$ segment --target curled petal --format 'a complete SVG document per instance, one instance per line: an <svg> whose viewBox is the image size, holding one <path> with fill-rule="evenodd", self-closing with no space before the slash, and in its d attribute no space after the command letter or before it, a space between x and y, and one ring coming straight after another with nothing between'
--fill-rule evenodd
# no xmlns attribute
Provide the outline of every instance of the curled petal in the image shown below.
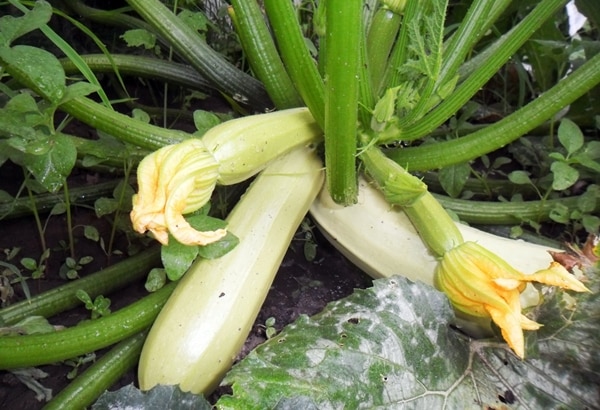
<svg viewBox="0 0 600 410"><path fill-rule="evenodd" d="M445 253L436 270L436 286L446 294L456 310L472 316L483 317L489 316L500 328L504 339L519 357L524 358L524 339L523 330L537 330L541 325L522 314L520 294L525 288L528 282L538 282L580 292L590 291L563 267L554 261L548 268L529 275L524 274L513 268L501 258L474 242L465 242Z"/></svg>
<svg viewBox="0 0 600 410"><path fill-rule="evenodd" d="M148 156L141 161L137 171L138 181L138 192L133 198L133 207L130 216L134 229L141 234L149 230L160 243L168 244L169 232L181 242L190 245L204 245L219 240L227 233L223 228L215 231L201 232L197 231L186 222L183 215L198 210L209 201L217 181L219 164L199 139L190 139L181 143L161 148Z"/></svg>
<svg viewBox="0 0 600 410"><path fill-rule="evenodd" d="M590 290L586 287L572 274L568 272L566 268L557 262L551 262L550 266L546 269L541 270L526 276L525 280L538 282L562 288L579 292L590 292Z"/></svg>

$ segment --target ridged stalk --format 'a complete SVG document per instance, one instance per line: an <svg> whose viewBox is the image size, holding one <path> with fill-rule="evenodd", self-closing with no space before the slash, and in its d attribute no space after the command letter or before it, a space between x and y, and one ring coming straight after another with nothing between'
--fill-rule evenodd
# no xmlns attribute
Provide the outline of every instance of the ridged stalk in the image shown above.
<svg viewBox="0 0 600 410"><path fill-rule="evenodd" d="M159 0L127 0L128 4L162 36L173 48L179 54L206 78L216 85L215 87L241 105L258 112L263 112L271 108L272 104L263 86L259 81L243 72L226 60L222 55L211 48L199 35L194 29L185 24Z"/></svg>
<svg viewBox="0 0 600 410"><path fill-rule="evenodd" d="M440 256L464 242L462 235L449 215L435 198L427 190L426 186L417 178L409 173L395 162L391 161L375 146L371 146L363 151L360 157L366 166L367 172L375 181L391 204L400 205L413 224L419 235L435 255Z"/></svg>
<svg viewBox="0 0 600 410"><path fill-rule="evenodd" d="M359 68L362 31L361 24L362 2L355 0L329 0L326 8L327 40L327 52L325 66L325 159L327 178L327 185L334 201L346 205L356 202L357 193L356 164L355 157L357 141L358 100L359 92Z"/></svg>
<svg viewBox="0 0 600 410"><path fill-rule="evenodd" d="M465 200L447 197L443 195L433 194L436 199L441 203L444 208L449 210L456 214L461 220L472 224L487 225L505 225L518 224L524 221L529 221L544 222L550 220L551 212L558 206L563 206L570 209L576 209L579 198L578 196L556 199L552 199L515 202L503 202L483 201ZM600 201L596 201L596 207L592 212L600 212Z"/></svg>
<svg viewBox="0 0 600 410"><path fill-rule="evenodd" d="M597 54L545 93L522 108L486 128L460 138L414 147L387 150L387 155L395 161L413 171L422 171L439 168L468 161L498 149L515 140L546 121L563 108L583 95L595 86L600 83L600 54Z"/></svg>
<svg viewBox="0 0 600 410"><path fill-rule="evenodd" d="M264 85L276 108L283 109L301 106L303 103L285 69L265 21L261 10L256 0L232 0L234 15L233 21L246 56L254 74Z"/></svg>
<svg viewBox="0 0 600 410"><path fill-rule="evenodd" d="M43 316L47 318L82 304L76 295L76 290L83 290L93 298L99 295L107 294L125 285L143 277L153 268L160 264L160 247L153 247L97 272L67 283L37 295L28 300L24 300L4 308L0 310L0 324L7 325L16 323L29 316Z"/></svg>
<svg viewBox="0 0 600 410"><path fill-rule="evenodd" d="M60 410L68 408L77 409L87 408L105 391L111 387L125 373L133 368L137 363L147 332L143 331L119 343L76 378L65 388L61 391L49 402L43 408L43 410Z"/></svg>
<svg viewBox="0 0 600 410"><path fill-rule="evenodd" d="M0 338L0 369L8 369L49 364L64 360L101 349L109 346L136 334L150 326L176 285L174 282L128 306L101 318L83 322L73 327L63 330L49 333L20 336L7 336Z"/></svg>
<svg viewBox="0 0 600 410"><path fill-rule="evenodd" d="M503 43L489 59L481 64L463 83L458 86L454 92L432 111L406 128L401 130L393 139L400 139L406 141L411 141L422 137L434 130L466 104L473 95L490 79L545 21L553 16L568 0L542 0L525 18L512 29Z"/></svg>
<svg viewBox="0 0 600 410"><path fill-rule="evenodd" d="M100 73L114 73L116 68L119 73L138 77L149 78L162 81L189 88L204 91L214 89L214 85L203 77L195 70L191 66L162 59L137 55L121 54L112 54L109 56L102 54L88 54L86 55L81 55L82 60L87 64L92 71ZM61 59L61 63L67 75L78 73L78 69L72 61L68 59Z"/></svg>
<svg viewBox="0 0 600 410"><path fill-rule="evenodd" d="M323 130L325 121L325 97L323 81L319 73L316 63L311 56L304 40L294 7L291 1L271 0L265 0L264 4L267 15L274 33L280 54L288 73L304 102L319 125Z"/></svg>
<svg viewBox="0 0 600 410"><path fill-rule="evenodd" d="M370 74L370 82L377 95L380 91L391 50L395 41L400 27L400 23L402 19L400 14L386 7L381 6L376 12L370 25L366 43L368 59L368 67Z"/></svg>

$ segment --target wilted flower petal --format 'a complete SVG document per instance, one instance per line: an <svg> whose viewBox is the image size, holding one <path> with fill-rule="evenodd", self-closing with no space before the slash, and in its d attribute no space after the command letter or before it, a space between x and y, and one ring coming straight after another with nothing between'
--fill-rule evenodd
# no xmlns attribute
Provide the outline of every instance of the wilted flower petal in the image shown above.
<svg viewBox="0 0 600 410"><path fill-rule="evenodd" d="M182 215L195 211L203 206L209 201L217 181L219 164L199 139L189 139L181 143L164 147L149 155L140 162L137 172L138 182L138 192L133 198L133 208L130 215L135 231L142 233L150 230L156 239L163 244L168 244L169 231L179 242L190 245L205 245L221 239L227 232L223 229L205 232L196 231Z"/></svg>
<svg viewBox="0 0 600 410"><path fill-rule="evenodd" d="M524 358L524 341L523 330L537 330L541 325L521 314L520 292L525 288L527 282L538 282L580 292L589 291L586 287L558 263L553 262L550 267L527 276L513 268L505 261L493 253L474 242L466 242L445 253L437 268L435 282L437 287L446 293L455 309L466 314L479 317L490 317L499 327L505 340L519 357Z"/></svg>

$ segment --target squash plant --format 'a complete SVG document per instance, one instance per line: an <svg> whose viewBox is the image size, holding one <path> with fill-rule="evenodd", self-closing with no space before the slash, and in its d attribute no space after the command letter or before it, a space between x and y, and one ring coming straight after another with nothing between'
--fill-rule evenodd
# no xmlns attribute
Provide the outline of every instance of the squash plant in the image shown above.
<svg viewBox="0 0 600 410"><path fill-rule="evenodd" d="M464 163L483 157L513 141L552 118L559 111L580 98L600 81L598 56L589 55L586 62L533 101L495 123L464 136L441 141L431 140L429 135L458 112L545 21L549 21L565 5L563 0L542 0L512 28L485 47L479 48L492 28L508 10L510 1L474 1L452 32L445 22L447 2L399 2L383 5L373 1L327 1L317 3L313 22L318 38L318 63L314 63L290 1L265 1L265 10L276 38L265 35L264 20L254 2L233 2L232 18L247 57L258 80L238 70L213 51L173 13L159 1L128 1L143 21L115 11L108 18L150 29L161 41L169 45L241 112L295 106L301 99L324 134L324 150L327 190L335 202L351 206L358 198L357 173L363 169L383 187L398 175L407 175L407 182L394 192L386 191L386 198L405 208L431 251L441 256L462 241L444 233L458 229L449 221L441 232L433 221L410 212L410 206L425 197L433 203L423 184L410 177L400 166L414 172L445 168L445 186L465 184ZM114 112L110 106L99 104L84 96L102 89L82 82L67 86L63 67L49 52L36 47L11 44L26 31L38 28L53 37L45 24L51 13L47 3L37 1L34 8L20 19L5 16L0 59L5 72L44 100L19 96L10 86L2 87L11 98L5 107L6 118L32 118L22 112L37 112L34 123L7 122L12 127L5 144L11 148L11 159L24 164L49 190L55 190L72 169L76 153L74 140L55 131L51 119L57 109L129 144L151 151L192 139L188 133L151 126ZM85 347L91 349L107 345L138 332L148 325L173 286L166 287L112 321L127 320L138 314L145 318L126 331L113 334L104 317L91 325L76 329L74 340L86 340L96 327L104 327L110 335ZM597 146L588 141L583 161L568 163L569 158L582 146L570 145L568 139L560 139L568 153L553 158L559 163L597 172ZM37 364L27 350L27 338L0 341L20 345L2 352L19 351L21 359L8 353L0 361L7 367ZM48 181L34 149L50 141L54 158L61 171ZM195 185L189 189L180 213L199 211L209 195ZM185 151L173 149L179 156L154 152L158 167L168 157L176 174L179 159L187 165ZM218 232L226 226L206 219L200 210L201 222L189 221L193 229ZM157 218L146 226L164 234L174 234L179 226ZM198 178L195 170L184 178L165 176L174 190ZM86 60L71 53L76 64L95 83ZM321 401L301 393L286 396L297 396L306 403ZM400 281L403 291L426 292ZM75 10L86 9L81 3L72 0L66 3ZM540 201L560 195L548 190ZM273 157L269 157L252 171L257 173ZM503 394L503 400L514 401L513 392ZM32 128L40 139L27 140ZM298 93L285 93L291 82ZM592 213L598 210L597 203L585 209ZM277 154L293 149L292 142ZM112 67L124 60L108 60ZM81 395L82 400L89 400L93 393ZM382 370L379 381L389 381ZM217 157L218 144L209 154ZM185 68L169 65L183 74ZM274 128L286 126L283 118ZM312 135L306 139L318 142L318 136ZM56 355L49 358L58 361L64 356ZM163 249L163 262L170 251ZM103 13L88 13L102 19ZM220 157L212 168L220 168ZM360 318L349 317L351 325ZM68 47L53 36L59 46ZM101 372L113 372L107 365ZM558 175L561 165L553 166ZM362 168L357 170L357 155ZM133 355L139 350L127 349Z"/></svg>

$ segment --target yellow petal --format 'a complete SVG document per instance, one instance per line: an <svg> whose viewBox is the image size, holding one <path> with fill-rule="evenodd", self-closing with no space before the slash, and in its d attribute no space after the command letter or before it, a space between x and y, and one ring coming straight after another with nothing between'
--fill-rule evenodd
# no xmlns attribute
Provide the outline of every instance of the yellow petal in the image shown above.
<svg viewBox="0 0 600 410"><path fill-rule="evenodd" d="M525 354L524 349L524 337L521 325L521 316L520 311L517 315L515 312L500 311L492 307L489 307L488 311L493 321L500 327L503 338L519 358L524 358Z"/></svg>
<svg viewBox="0 0 600 410"><path fill-rule="evenodd" d="M203 245L216 241L226 234L225 230L202 232L196 231L185 221L183 214L195 211L203 206L209 201L217 181L219 164L199 139L190 139L181 143L161 148L148 156L141 161L137 171L138 181L138 192L133 198L133 207L130 216L134 229L141 234L149 230L160 243L167 244L169 232L186 244Z"/></svg>
<svg viewBox="0 0 600 410"><path fill-rule="evenodd" d="M552 262L548 268L543 270L538 271L530 275L525 275L527 281L534 281L554 286L579 292L592 292L582 284L574 275L570 273L558 262Z"/></svg>

